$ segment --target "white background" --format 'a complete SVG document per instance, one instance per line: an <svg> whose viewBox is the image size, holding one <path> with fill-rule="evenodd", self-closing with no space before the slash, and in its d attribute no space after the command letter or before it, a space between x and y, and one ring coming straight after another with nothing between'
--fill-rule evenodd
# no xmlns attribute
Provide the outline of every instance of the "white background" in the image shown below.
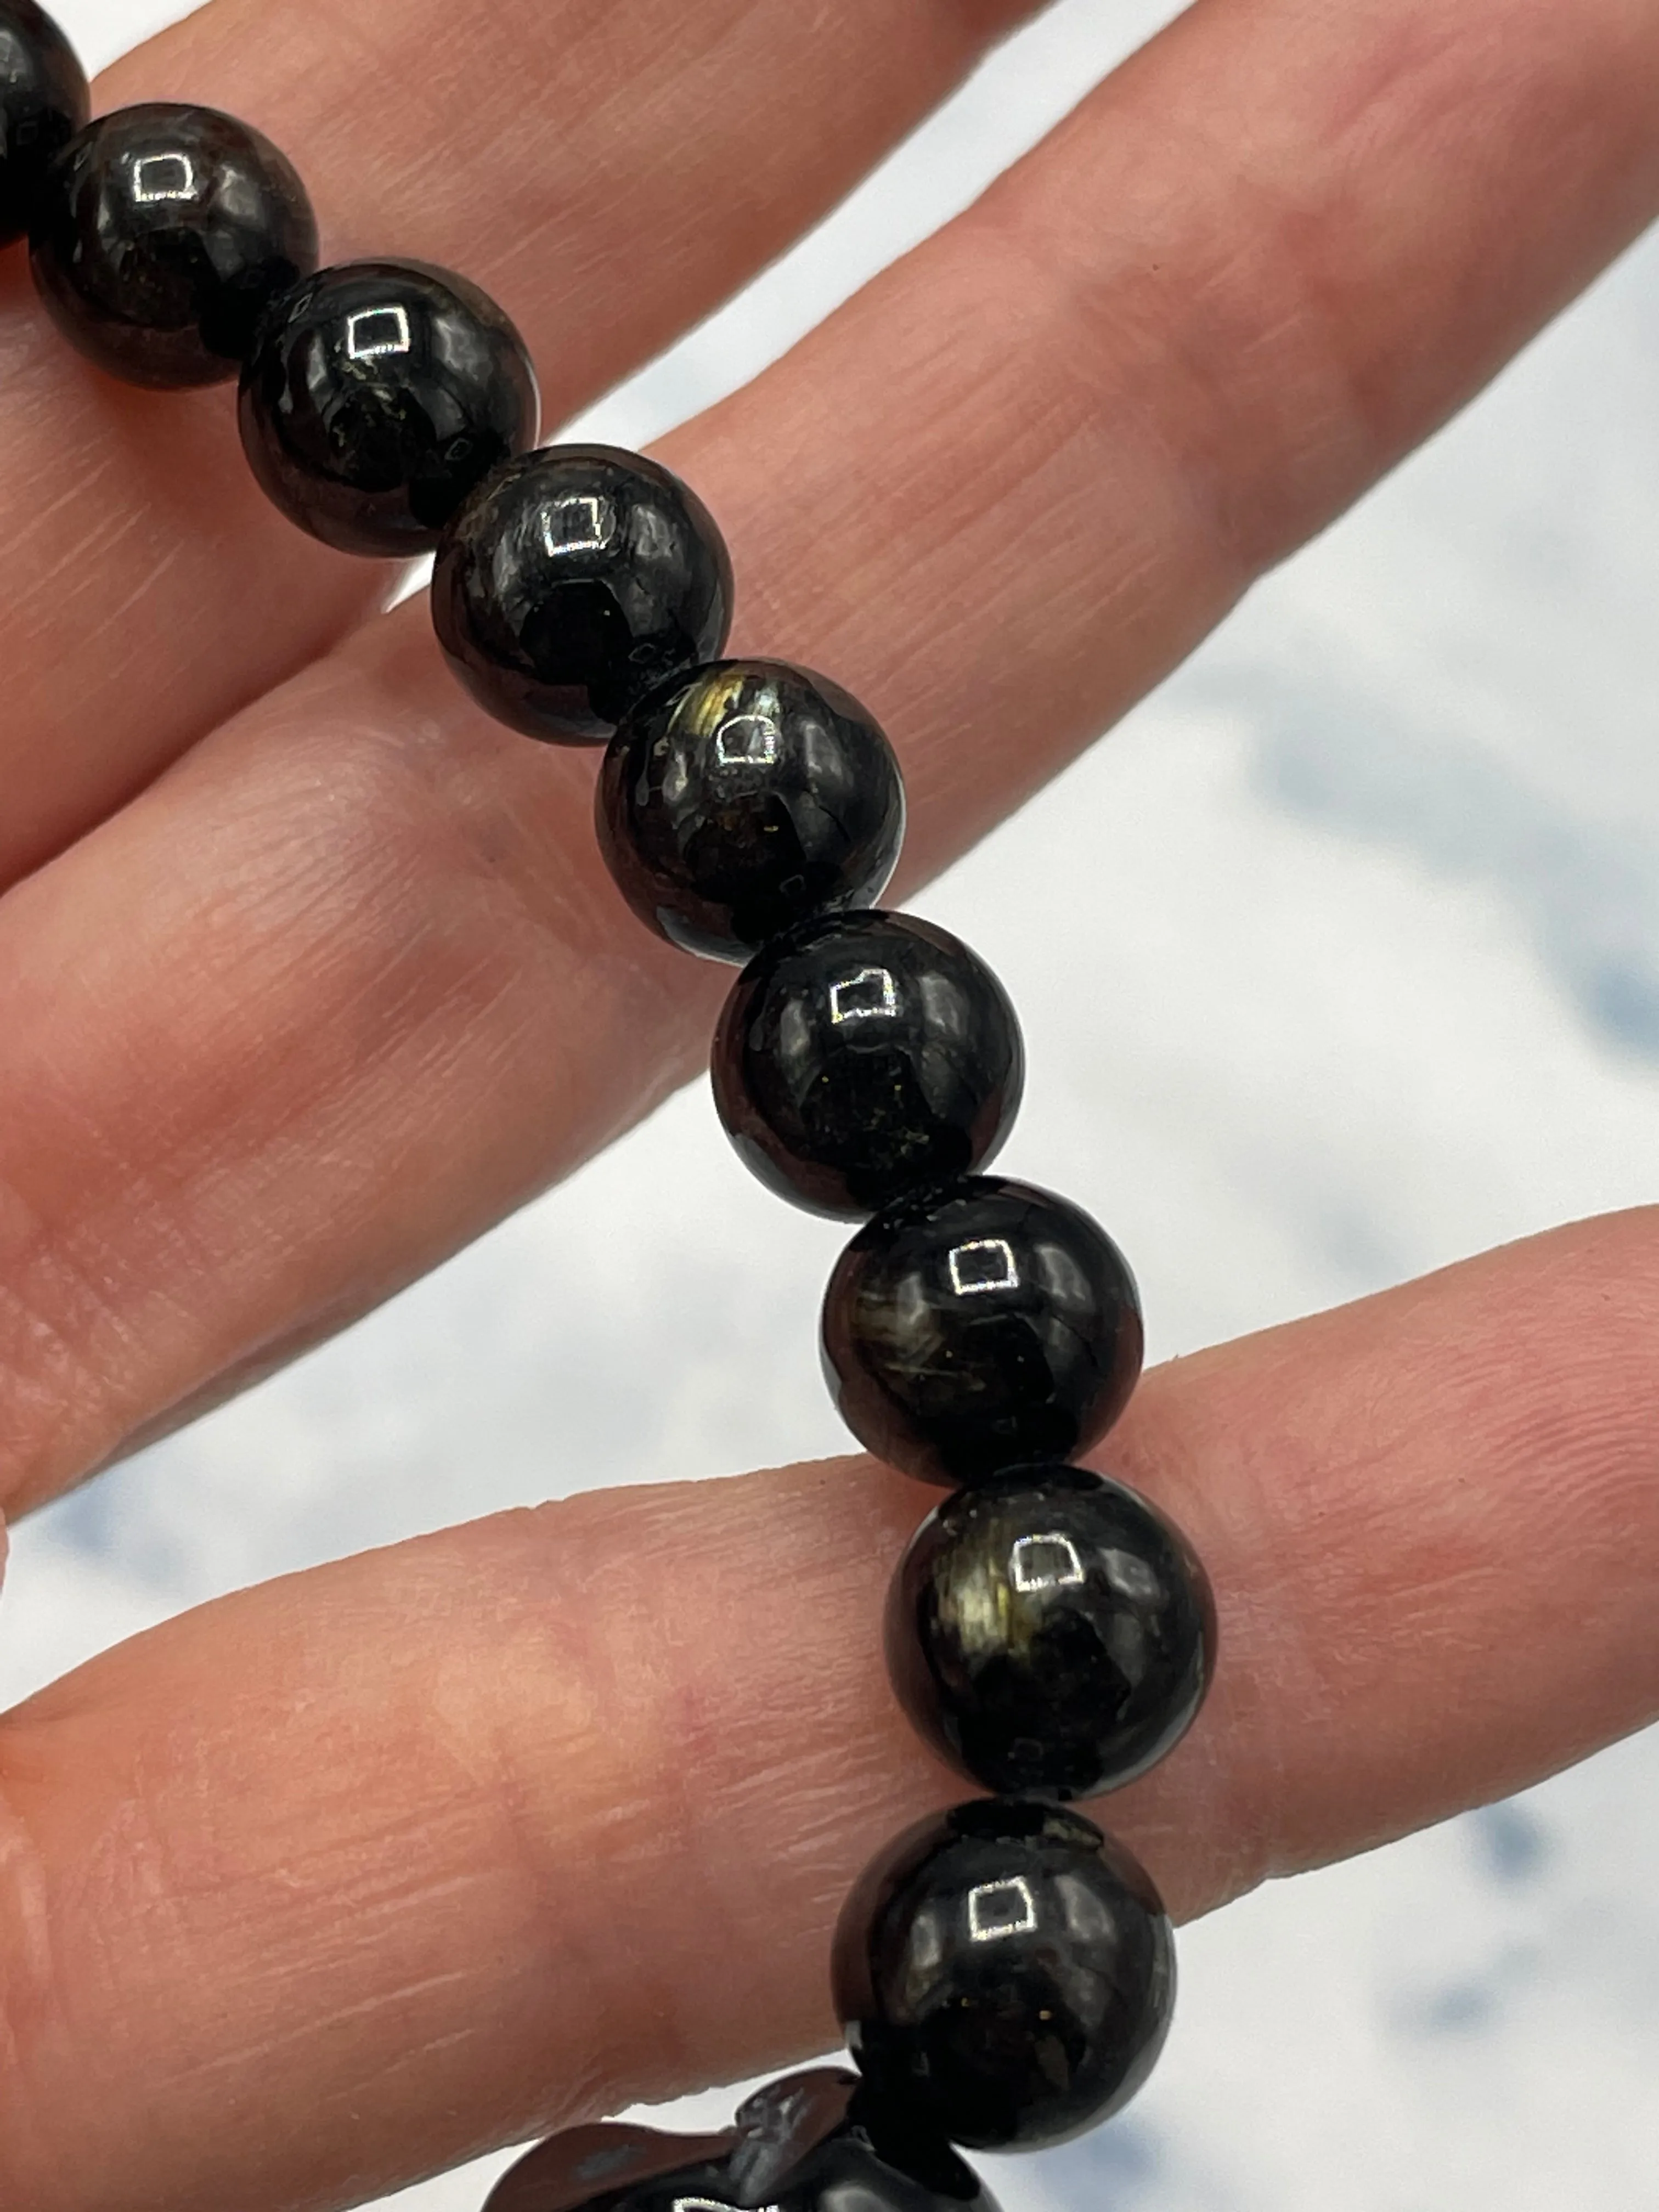
<svg viewBox="0 0 1659 2212"><path fill-rule="evenodd" d="M1025 1021L1033 1075L1008 1167L1070 1191L1106 1219L1136 1263L1157 1357L1335 1302L1548 1223L1655 1196L1659 1176L1659 253L1639 248L1431 450L1259 592L1194 662L1088 760L917 903L969 936L1007 981ZM521 1500L601 1484L708 1474L842 1448L815 1370L815 1307L840 1231L781 1209L744 1179L698 1091L335 1346L19 1530L0 1645L0 1690L15 1696L120 1635L240 1582ZM1659 1736L1650 1732L1522 1799L1328 1873L1269 1889L1184 1935L1182 2008L1165 2061L1132 2112L1085 2144L995 2172L1008 2212L1589 2212L1659 2209ZM1069 0L1011 46L818 234L713 323L586 420L597 433L636 444L748 375L879 264L961 204L1171 9ZM58 13L98 62L183 9L164 0L58 0ZM407 2194L407 2212L472 2208L493 2165ZM631 1358L651 1344L653 1389L635 1386Z"/></svg>

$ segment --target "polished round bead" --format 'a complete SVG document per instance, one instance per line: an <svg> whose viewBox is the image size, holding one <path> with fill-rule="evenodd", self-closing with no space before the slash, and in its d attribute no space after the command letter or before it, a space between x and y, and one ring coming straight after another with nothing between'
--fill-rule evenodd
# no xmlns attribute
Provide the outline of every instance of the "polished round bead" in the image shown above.
<svg viewBox="0 0 1659 2212"><path fill-rule="evenodd" d="M299 177L285 157L260 132L211 108L155 102L116 111L88 125L54 161L32 232L32 268L42 298L64 336L101 369L128 382L159 388L197 387L234 378L251 350L259 319L273 301L316 266L316 222Z"/></svg>
<svg viewBox="0 0 1659 2212"><path fill-rule="evenodd" d="M595 796L599 842L612 874L636 915L670 942L707 957L743 961L775 937L815 916L871 903L889 881L903 836L904 805L901 774L884 733L858 702L827 678L776 661L732 660L700 668L650 696L627 717L607 752Z"/></svg>
<svg viewBox="0 0 1659 2212"><path fill-rule="evenodd" d="M876 2089L959 2144L989 2150L1031 2149L1062 2142L1091 2127L1123 2105L1149 2074L1167 2032L1175 1994L1174 1947L1169 1923L1149 1876L1128 1852L1073 1812L1024 1800L978 1800L908 1830L866 1872L846 1904L836 1935L833 1972L836 2005L857 2063Z"/></svg>
<svg viewBox="0 0 1659 2212"><path fill-rule="evenodd" d="M1060 1466L1020 1469L951 1497L923 1522L895 1574L885 1619L888 1668L899 1700L926 1741L969 1780L993 1792L1087 1797L1135 1780L1174 1747L1199 1711L1213 1670L1216 1631L1212 1595L1200 1564L1180 1532L1133 1490L1080 1469Z"/></svg>
<svg viewBox="0 0 1659 2212"><path fill-rule="evenodd" d="M1017 1018L1000 985L979 959L948 932L912 916L869 910L814 921L766 947L738 977L720 1020L711 1058L714 1098L723 1124L755 1174L779 1194L820 1213L856 1218L914 1188L960 1176L992 1158L1005 1139L1018 1110L1024 1072Z"/></svg>
<svg viewBox="0 0 1659 2212"><path fill-rule="evenodd" d="M33 0L0 0L0 246L10 245L26 234L35 214L52 160L85 123L91 109L88 81L72 46L56 22Z"/></svg>
<svg viewBox="0 0 1659 2212"><path fill-rule="evenodd" d="M416 262L368 261L325 268L294 289L265 319L241 381L240 411L243 443L256 477L278 508L313 535L341 550L368 556L412 557L434 548L451 516L487 474L533 441L538 422L538 386L524 343L501 309L467 280Z"/></svg>
<svg viewBox="0 0 1659 2212"><path fill-rule="evenodd" d="M571 744L605 743L623 714L645 691L720 651L730 626L733 586L728 553L713 520L693 492L659 463L608 447L572 446L536 451L500 471L455 516L440 547L432 586L432 613L439 640L458 676L489 713L534 738Z"/></svg>
<svg viewBox="0 0 1659 2212"><path fill-rule="evenodd" d="M875 1456L922 1479L949 1484L975 1481L1019 1462L1068 1457L1101 1437L1127 1404L1141 1370L1144 1336L1137 1290L1124 1255L1086 1212L1040 1188L999 1177L978 1177L896 1201L865 1225L843 1253L832 1275L823 1305L822 1340L825 1374L847 1425Z"/></svg>

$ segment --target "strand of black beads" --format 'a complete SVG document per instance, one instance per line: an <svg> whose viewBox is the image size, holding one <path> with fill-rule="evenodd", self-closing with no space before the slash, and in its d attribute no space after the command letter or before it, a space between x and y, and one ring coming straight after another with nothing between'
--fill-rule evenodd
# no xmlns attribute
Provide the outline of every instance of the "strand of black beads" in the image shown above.
<svg viewBox="0 0 1659 2212"><path fill-rule="evenodd" d="M176 389L238 380L241 441L257 480L288 518L329 545L371 557L407 559L434 551L445 526L484 478L535 441L539 409L536 380L525 343L501 307L465 278L413 259L376 259L319 268L318 225L301 179L282 153L252 126L208 107L167 102L127 106L89 122L87 82L64 34L32 0L0 0L0 246L27 231L33 277L46 309L70 342L108 374L140 386Z"/></svg>
<svg viewBox="0 0 1659 2212"><path fill-rule="evenodd" d="M521 2160L491 2197L492 2212L995 2212L951 2144L1002 2149L1061 2141L1114 2112L1146 2075L1167 2029L1175 1979L1170 1924L1145 1869L1067 1804L1130 1782L1174 1747L1200 1706L1214 1662L1214 1611L1202 1571L1180 1533L1132 1491L1071 1465L1120 1415L1139 1374L1143 1334L1133 1279L1104 1231L1063 1199L984 1172L1011 1128L1024 1080L1019 1026L995 976L948 932L878 908L903 834L903 789L890 746L868 712L829 679L775 660L722 660L733 595L725 544L696 495L653 462L597 446L535 451L538 391L525 344L501 308L459 276L404 259L319 268L316 220L294 167L258 131L209 108L150 103L88 122L88 85L66 39L33 0L0 0L0 245L27 231L40 295L70 342L110 374L163 388L239 380L241 438L258 480L291 520L327 544L374 557L437 553L431 605L440 643L468 690L507 725L552 743L608 744L595 802L601 848L635 913L673 944L743 966L716 1032L711 1068L720 1117L756 1173L799 1205L863 1222L832 1276L823 1316L825 1372L854 1434L890 1464L956 1489L917 1531L889 1592L885 1640L896 1693L930 1746L989 1796L911 1829L875 1859L847 1902L834 1944L834 1993L860 2075L823 2070L773 2083L716 2139L609 2126L568 2132Z"/></svg>
<svg viewBox="0 0 1659 2212"><path fill-rule="evenodd" d="M1175 1983L1171 1929L1146 1870L1067 1803L1133 1780L1175 1745L1197 1711L1213 1667L1214 1612L1202 1571L1180 1533L1131 1490L1069 1463L1107 1432L1136 1386L1144 1346L1139 1295L1123 1255L1086 1213L1045 1191L986 1174L1018 1109L1024 1063L1017 1018L995 977L948 932L877 906L903 831L902 783L889 744L869 713L823 677L775 661L723 660L731 568L707 510L658 465L604 447L532 453L496 475L457 516L438 551L433 613L443 648L472 694L512 726L559 744L609 740L595 794L599 844L629 905L669 943L743 966L719 1022L710 1062L716 1106L732 1139L762 1181L805 1208L863 1222L831 1278L822 1324L825 1373L854 1434L891 1465L957 1489L917 1532L889 1593L886 1638L895 1692L929 1744L991 1796L908 1831L870 1866L841 1916L832 1966L836 2004L863 2079L821 2075L775 2086L760 2108L796 2112L778 2158L755 2166L743 2136L715 2154L641 2130L555 2139L513 2171L490 2212L638 2212L772 2203L830 2212L805 2138L854 2161L866 2205L923 2212L985 2199L946 2143L1002 2149L1060 2142L1115 2111L1147 2075L1168 2027Z"/></svg>
<svg viewBox="0 0 1659 2212"><path fill-rule="evenodd" d="M1143 1772L1182 1733L1204 1692L1213 1649L1212 1609L1191 1551L1145 1502L1065 1462L1101 1437L1126 1405L1141 1367L1142 1329L1136 1286L1117 1248L1085 1213L1045 1192L981 1174L1008 1133L1024 1081L1018 1025L996 980L957 939L909 917L864 909L806 919L760 950L733 986L714 1042L714 1096L728 1133L764 1182L811 1210L870 1218L835 1270L823 1312L825 1369L855 1435L894 1465L963 1489L924 1526L902 1568L887 1628L896 1689L928 1740L983 1788L1021 1793L963 1804L901 1836L866 1871L842 1913L832 1962L836 2008L867 2086L924 2129L971 2148L1031 2148L1061 2142L1109 2117L1145 2080L1167 2032L1175 1991L1172 1933L1151 1880L1128 1852L1063 1804Z"/></svg>
<svg viewBox="0 0 1659 2212"><path fill-rule="evenodd" d="M967 950L941 930L870 908L890 878L904 830L902 778L887 738L866 708L825 678L777 660L721 659L732 603L730 562L715 526L696 495L656 463L609 448L575 446L531 453L498 471L458 514L439 547L432 591L434 628L455 672L474 696L510 726L555 744L608 743L594 798L599 840L614 878L640 919L673 945L744 967L714 1048L720 1108L766 1180L804 1204L856 1217L925 1173L963 1171L989 1158L1018 1106L1023 1066L1018 1027L1001 988ZM867 2079L829 2069L775 2082L743 2107L727 2135L699 2140L617 2124L567 2131L520 2160L491 2195L487 2212L997 2212L990 2197L930 2115Z"/></svg>

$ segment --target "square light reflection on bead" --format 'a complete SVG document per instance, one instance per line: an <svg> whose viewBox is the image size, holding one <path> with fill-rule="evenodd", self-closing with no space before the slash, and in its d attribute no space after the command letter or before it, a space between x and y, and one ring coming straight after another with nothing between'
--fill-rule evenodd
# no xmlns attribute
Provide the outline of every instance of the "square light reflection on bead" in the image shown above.
<svg viewBox="0 0 1659 2212"><path fill-rule="evenodd" d="M347 320L346 353L354 361L366 361L409 353L412 343L408 312L402 305L393 303L355 312Z"/></svg>
<svg viewBox="0 0 1659 2212"><path fill-rule="evenodd" d="M1003 1239L975 1239L952 1249L947 1257L947 1269L952 1287L957 1296L967 1297L1020 1287L1020 1277L1017 1260L1009 1243Z"/></svg>
<svg viewBox="0 0 1659 2212"><path fill-rule="evenodd" d="M135 201L143 204L189 201L197 196L197 177L191 156L183 152L165 152L137 157L132 163L132 190Z"/></svg>
<svg viewBox="0 0 1659 2212"><path fill-rule="evenodd" d="M985 1943L1035 1931L1038 1924L1037 1906L1028 1879L1021 1875L977 1886L969 1892L967 1901L969 1929L971 1940Z"/></svg>
<svg viewBox="0 0 1659 2212"><path fill-rule="evenodd" d="M732 715L721 723L715 734L714 754L717 763L727 767L772 767L778 762L781 748L781 733L775 721L764 713L753 712Z"/></svg>
<svg viewBox="0 0 1659 2212"><path fill-rule="evenodd" d="M901 1009L896 981L890 971L879 967L864 967L830 986L830 1018L836 1026L870 1018L894 1018Z"/></svg>
<svg viewBox="0 0 1659 2212"><path fill-rule="evenodd" d="M1010 1578L1015 1589L1023 1593L1035 1593L1059 1588L1077 1586L1087 1582L1086 1570L1076 1546L1066 1534L1058 1533L1036 1534L1018 1538L1010 1553Z"/></svg>
<svg viewBox="0 0 1659 2212"><path fill-rule="evenodd" d="M546 503L541 510L542 537L545 550L554 557L568 553L600 551L611 543L616 533L616 518L611 502L601 495L570 495Z"/></svg>
<svg viewBox="0 0 1659 2212"><path fill-rule="evenodd" d="M734 2208L725 2200L718 2200L700 2197L677 2197L672 2200L671 2212L734 2212ZM755 2208L757 2212L781 2212L781 2208L775 2205Z"/></svg>

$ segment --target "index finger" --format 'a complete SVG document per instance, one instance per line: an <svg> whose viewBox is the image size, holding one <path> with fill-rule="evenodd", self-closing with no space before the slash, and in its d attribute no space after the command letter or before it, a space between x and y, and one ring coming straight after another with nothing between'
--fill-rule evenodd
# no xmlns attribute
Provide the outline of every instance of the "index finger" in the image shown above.
<svg viewBox="0 0 1659 2212"><path fill-rule="evenodd" d="M98 105L172 98L221 106L255 124L296 162L316 204L330 262L368 253L414 256L459 270L501 299L538 358L547 422L559 422L699 319L815 220L943 95L1034 0L854 0L804 13L787 0L641 0L602 10L574 0L374 0L307 6L217 0L119 64L97 88ZM216 724L328 648L386 597L388 570L325 550L272 511L247 474L229 393L137 392L98 374L66 346L32 293L22 253L0 256L0 544L4 553L7 705L0 724L0 886L81 833Z"/></svg>

